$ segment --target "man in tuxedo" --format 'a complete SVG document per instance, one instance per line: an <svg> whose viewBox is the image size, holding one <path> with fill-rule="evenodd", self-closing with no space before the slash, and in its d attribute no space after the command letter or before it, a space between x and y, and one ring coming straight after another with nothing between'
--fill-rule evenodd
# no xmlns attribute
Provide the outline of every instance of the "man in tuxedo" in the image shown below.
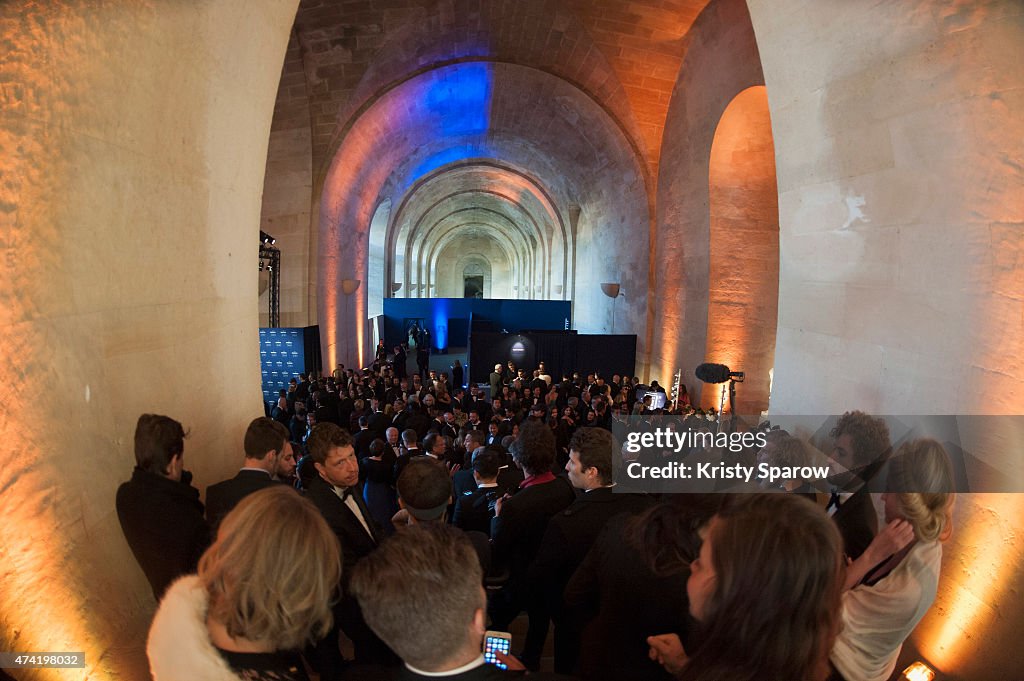
<svg viewBox="0 0 1024 681"><path fill-rule="evenodd" d="M479 408L475 407L469 411L469 417L466 428L467 427L473 430L478 430L485 433L485 428L481 418Z"/></svg>
<svg viewBox="0 0 1024 681"><path fill-rule="evenodd" d="M570 505L575 500L575 494L567 479L553 476L551 470L556 454L555 437L550 428L540 420L530 419L522 425L518 439L512 445L512 454L515 465L522 469L526 477L515 495L496 500L491 532L495 561L509 569L509 580L492 601L490 610L494 627L504 631L524 607L530 612L530 623L523 651L531 656L523 660L530 669L537 669L547 629L547 609L534 596L528 578L528 568L536 556L549 520Z"/></svg>
<svg viewBox="0 0 1024 681"><path fill-rule="evenodd" d="M474 457L471 475L476 485L475 489L466 489L456 498L453 520L453 524L463 530L483 532L489 536L491 520L494 516L494 504L507 490L499 486L497 479L502 460L497 452L486 448Z"/></svg>
<svg viewBox="0 0 1024 681"><path fill-rule="evenodd" d="M402 450L394 465L393 479L397 480L405 466L412 457L424 455L424 453L419 446L417 432L412 429L407 429L402 432L401 437L403 445Z"/></svg>
<svg viewBox="0 0 1024 681"><path fill-rule="evenodd" d="M294 458L292 454L288 429L273 419L261 417L251 421L246 431L243 444L245 455L243 466L234 477L210 486L207 490L206 516L210 525L215 531L221 520L246 496L261 489L282 483L275 479L280 459L291 458L294 469Z"/></svg>
<svg viewBox="0 0 1024 681"><path fill-rule="evenodd" d="M371 401L372 414L369 418L368 425L369 429L375 433L375 437L385 438L386 430L390 424L390 420L383 412L380 406L380 400L374 397Z"/></svg>
<svg viewBox="0 0 1024 681"><path fill-rule="evenodd" d="M488 424L488 434L485 440L485 445L500 445L503 436L500 432L500 422L496 416Z"/></svg>
<svg viewBox="0 0 1024 681"><path fill-rule="evenodd" d="M495 364L494 369L489 375L489 380L490 396L492 399L501 395L502 377L503 366L500 364Z"/></svg>
<svg viewBox="0 0 1024 681"><path fill-rule="evenodd" d="M651 504L645 495L626 493L613 494L612 458L616 450L611 432L602 428L582 427L575 431L569 445L569 460L565 466L570 483L582 493L568 508L554 516L548 524L537 555L529 569L529 577L536 596L551 608L551 616L556 628L554 639L555 672L571 675L575 670L580 644L581 625L563 608L562 595L569 580L584 559L608 521L617 515L639 513Z"/></svg>
<svg viewBox="0 0 1024 681"><path fill-rule="evenodd" d="M837 525L843 538L845 554L853 561L863 553L878 531L877 515L869 491L869 484L891 453L889 429L884 421L859 411L850 411L841 416L829 434L835 439L832 458L843 470L829 479L832 484L826 509Z"/></svg>
<svg viewBox="0 0 1024 681"><path fill-rule="evenodd" d="M504 671L485 663L482 646L486 625L486 595L482 586L482 572L470 541L462 531L435 522L405 527L356 568L351 586L364 610L370 627L393 648L406 665L400 670L361 670L351 677L367 680L396 679L419 681L446 679L462 681L489 681L520 677L523 667L515 658L500 656L510 668ZM542 674L532 677L540 681L551 678Z"/></svg>
<svg viewBox="0 0 1024 681"><path fill-rule="evenodd" d="M386 445L382 457L383 460L393 467L398 458L401 453L400 437L400 433L398 429L394 427L388 427L385 432L385 437Z"/></svg>
<svg viewBox="0 0 1024 681"><path fill-rule="evenodd" d="M368 628L360 610L348 587L353 568L376 549L380 539L379 531L365 505L359 483L359 470L352 439L348 432L333 424L321 423L315 426L306 444L318 475L309 482L308 497L317 507L339 539L343 562L340 600L334 607L334 625L326 637L317 644L316 655L321 678L338 678L344 663L338 644L339 628L353 641L356 663L390 663L394 661L393 655Z"/></svg>

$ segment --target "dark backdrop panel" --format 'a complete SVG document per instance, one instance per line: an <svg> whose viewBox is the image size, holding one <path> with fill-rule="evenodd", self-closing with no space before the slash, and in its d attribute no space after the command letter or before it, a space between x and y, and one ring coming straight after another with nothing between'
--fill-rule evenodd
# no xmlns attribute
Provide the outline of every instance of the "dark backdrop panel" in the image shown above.
<svg viewBox="0 0 1024 681"><path fill-rule="evenodd" d="M471 334L470 355L470 381L485 384L496 363L506 364L510 359L519 367L531 372L543 360L554 381L560 380L562 374L578 371L582 374L599 372L609 380L613 374L632 375L635 370L636 352L636 335L580 335L573 331L547 331L507 334L476 330Z"/></svg>
<svg viewBox="0 0 1024 681"><path fill-rule="evenodd" d="M303 340L305 360L305 372L318 371L323 368L322 363L319 326L316 325L303 328Z"/></svg>
<svg viewBox="0 0 1024 681"><path fill-rule="evenodd" d="M567 301L546 301L444 298L420 299L386 298L384 302L384 340L389 349L407 340L407 332L412 320L419 320L418 324L425 325L430 334L432 348L464 347L468 344L469 318L491 321L494 329L514 333L530 330L563 330L571 327L571 304Z"/></svg>
<svg viewBox="0 0 1024 681"><path fill-rule="evenodd" d="M579 335L574 331L558 331L552 332L536 331L527 334L534 343L536 363L521 367L527 370L527 376L542 360L545 364L545 368L555 382L559 382L564 371L571 375L577 363L578 339L584 337Z"/></svg>
<svg viewBox="0 0 1024 681"><path fill-rule="evenodd" d="M577 346L577 367L581 374L599 372L609 381L614 373L622 375L633 375L635 371L637 335L579 335Z"/></svg>
<svg viewBox="0 0 1024 681"><path fill-rule="evenodd" d="M536 366L536 350L534 342L525 334L506 334L483 331L474 331L471 335L469 360L470 368L469 374L471 382L480 383L487 383L491 372L497 362L505 366L510 359L519 367L528 367L532 369Z"/></svg>

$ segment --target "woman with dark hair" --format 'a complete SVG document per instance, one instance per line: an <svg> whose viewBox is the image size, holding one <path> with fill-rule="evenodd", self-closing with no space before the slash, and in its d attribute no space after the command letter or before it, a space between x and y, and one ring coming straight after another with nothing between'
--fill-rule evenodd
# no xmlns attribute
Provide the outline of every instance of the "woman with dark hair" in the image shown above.
<svg viewBox="0 0 1024 681"><path fill-rule="evenodd" d="M687 652L676 633L650 637L651 655L682 681L749 681L766 679L794 681L820 681L829 675L828 656L839 629L840 599L845 575L841 538L834 524L820 507L807 499L793 495L758 494L722 511L713 519L697 559L691 563L687 589L690 614L697 620L699 641Z"/></svg>
<svg viewBox="0 0 1024 681"><path fill-rule="evenodd" d="M570 580L564 594L566 604L582 617L591 616L583 631L580 659L581 676L588 681L639 681L671 679L671 675L648 657L647 636L668 631L676 632L689 647L692 624L687 615L688 606L686 592L682 587L689 573L689 564L698 554L701 541L699 533L728 495L673 495L670 502L659 504L638 515L613 518L602 531L590 552Z"/></svg>

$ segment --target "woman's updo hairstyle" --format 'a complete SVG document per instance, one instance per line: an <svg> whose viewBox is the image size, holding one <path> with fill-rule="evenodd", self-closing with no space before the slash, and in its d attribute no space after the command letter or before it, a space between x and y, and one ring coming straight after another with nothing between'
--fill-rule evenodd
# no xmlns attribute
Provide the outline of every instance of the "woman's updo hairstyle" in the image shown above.
<svg viewBox="0 0 1024 681"><path fill-rule="evenodd" d="M954 478L949 458L943 446L933 439L923 438L906 442L900 446L893 458L889 486L897 496L904 516L911 524L919 541L929 542L947 538L951 531L951 514L954 497Z"/></svg>

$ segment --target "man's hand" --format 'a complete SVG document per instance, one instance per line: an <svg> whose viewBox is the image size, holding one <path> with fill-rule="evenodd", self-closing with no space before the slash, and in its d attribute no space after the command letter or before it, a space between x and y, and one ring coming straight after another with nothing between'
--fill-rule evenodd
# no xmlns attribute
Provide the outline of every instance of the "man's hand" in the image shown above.
<svg viewBox="0 0 1024 681"><path fill-rule="evenodd" d="M506 665L510 671L526 671L526 666L514 656L505 654L495 650L495 658Z"/></svg>
<svg viewBox="0 0 1024 681"><path fill-rule="evenodd" d="M510 498L512 496L506 492L502 497L498 498L495 502L494 510L495 512L495 517L500 516L502 509L504 501Z"/></svg>
<svg viewBox="0 0 1024 681"><path fill-rule="evenodd" d="M679 675L689 660L677 633L651 636L647 638L647 642L650 646L649 655L650 659L658 661L671 675Z"/></svg>

